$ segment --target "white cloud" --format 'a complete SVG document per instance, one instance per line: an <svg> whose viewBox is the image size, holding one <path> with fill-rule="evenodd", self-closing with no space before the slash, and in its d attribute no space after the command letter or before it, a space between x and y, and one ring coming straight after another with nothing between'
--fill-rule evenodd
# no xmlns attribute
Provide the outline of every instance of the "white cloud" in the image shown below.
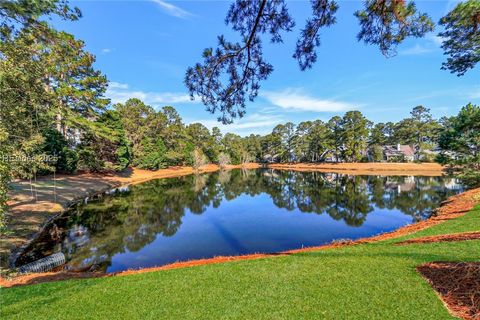
<svg viewBox="0 0 480 320"><path fill-rule="evenodd" d="M101 53L103 54L107 54L112 52L113 50L114 49L107 48L103 48L102 50L101 48Z"/></svg>
<svg viewBox="0 0 480 320"><path fill-rule="evenodd" d="M137 98L141 100L147 104L154 106L161 106L166 104L181 103L192 103L192 102L188 94L183 93L161 92L147 92L139 90L131 90L128 85L116 82L110 82L108 88L106 92L106 96L111 99L112 103L122 103L126 101L131 98Z"/></svg>
<svg viewBox="0 0 480 320"><path fill-rule="evenodd" d="M480 99L480 86L478 86L471 92L470 97L472 99Z"/></svg>
<svg viewBox="0 0 480 320"><path fill-rule="evenodd" d="M440 48L445 38L440 37L434 33L428 33L423 39L419 40L422 43L418 43L414 46L403 50L398 53L401 55L421 55L429 53L434 52Z"/></svg>
<svg viewBox="0 0 480 320"><path fill-rule="evenodd" d="M429 40L433 43L438 46L441 46L444 39L445 38L443 38L439 36L434 34L431 34L427 36L428 41Z"/></svg>
<svg viewBox="0 0 480 320"><path fill-rule="evenodd" d="M193 16L193 14L172 4L167 2L163 0L151 0L155 3L166 13L171 16L184 19Z"/></svg>
<svg viewBox="0 0 480 320"><path fill-rule="evenodd" d="M126 84L124 84L116 82L110 82L109 85L109 89L128 89L128 85Z"/></svg>
<svg viewBox="0 0 480 320"><path fill-rule="evenodd" d="M272 92L274 91L266 91L260 95L274 105L288 110L301 111L324 112L337 112L355 109L355 105L351 103L326 99L316 98L304 93L302 89L295 89L289 88L282 91Z"/></svg>
<svg viewBox="0 0 480 320"><path fill-rule="evenodd" d="M211 130L214 127L218 127L221 131L224 134L229 132L234 133L241 135L248 135L252 133L257 134L265 134L270 133L275 125L285 122L281 116L277 115L254 113L255 114L248 115L243 118L236 120L233 124L223 125L222 123L212 119L195 120L186 122L191 123L201 123Z"/></svg>
<svg viewBox="0 0 480 320"><path fill-rule="evenodd" d="M401 51L398 53L401 55L420 55L432 52L435 49L416 44L415 46Z"/></svg>

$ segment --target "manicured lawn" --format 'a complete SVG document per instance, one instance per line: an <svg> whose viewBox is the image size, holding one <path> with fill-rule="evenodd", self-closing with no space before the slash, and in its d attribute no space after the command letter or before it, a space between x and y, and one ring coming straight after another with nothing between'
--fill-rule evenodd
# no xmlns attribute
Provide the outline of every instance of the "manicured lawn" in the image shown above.
<svg viewBox="0 0 480 320"><path fill-rule="evenodd" d="M203 319L207 318L220 319L394 319L452 319L445 307L428 284L415 272L415 267L425 262L438 261L480 261L480 241L471 241L394 246L393 243L408 238L449 233L480 230L480 205L474 210L462 217L403 238L370 244L277 257L140 274L128 276L58 282L7 289L0 289L1 319Z"/></svg>

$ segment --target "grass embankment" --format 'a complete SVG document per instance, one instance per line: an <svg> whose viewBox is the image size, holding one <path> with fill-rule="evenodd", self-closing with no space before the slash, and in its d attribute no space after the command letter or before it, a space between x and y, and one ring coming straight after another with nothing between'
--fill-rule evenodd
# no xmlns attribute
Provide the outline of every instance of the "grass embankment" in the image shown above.
<svg viewBox="0 0 480 320"><path fill-rule="evenodd" d="M408 239L453 233L480 231L480 205L465 215L400 238L333 249L303 252L290 255L153 272L103 278L62 281L5 289L1 289L1 319L84 319L91 318L110 319L189 319L212 318L265 319L294 319L299 318L322 319L442 319L453 318L427 282L414 269L424 263L434 261L480 261L480 240L399 245L394 243Z"/></svg>

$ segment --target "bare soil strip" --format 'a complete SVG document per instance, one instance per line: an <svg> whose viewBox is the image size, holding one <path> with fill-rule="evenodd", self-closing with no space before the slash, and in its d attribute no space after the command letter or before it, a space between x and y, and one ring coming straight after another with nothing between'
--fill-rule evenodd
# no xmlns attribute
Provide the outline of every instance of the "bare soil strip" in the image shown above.
<svg viewBox="0 0 480 320"><path fill-rule="evenodd" d="M396 243L396 245L403 245L414 244L425 243L446 242L461 241L476 240L480 240L480 232L466 232L464 233L458 233L450 234L435 236L431 236L413 239L408 240Z"/></svg>
<svg viewBox="0 0 480 320"><path fill-rule="evenodd" d="M424 277L438 294L446 305L452 315L467 320L480 320L480 262L471 262L467 263L463 262L456 263L452 262L432 262L417 267L417 271Z"/></svg>
<svg viewBox="0 0 480 320"><path fill-rule="evenodd" d="M413 233L448 220L456 218L470 211L478 201L477 197L480 193L480 188L477 188L449 198L439 209L436 215L427 220L403 227L391 232L375 236L354 241L349 241L314 247L305 248L270 254L252 254L240 256L218 257L213 258L173 263L165 266L126 271L114 274L91 273L53 272L21 275L7 279L0 277L0 287L9 287L75 278L81 278L107 276L119 276L163 270L182 268L203 265L221 263L233 261L258 259L292 254L297 253L329 249L390 239Z"/></svg>
<svg viewBox="0 0 480 320"><path fill-rule="evenodd" d="M444 167L436 163L321 163L317 164L301 163L293 163L291 164L269 164L268 168L298 171L309 171L330 172L357 175L399 176L409 176L413 175L422 176L442 176Z"/></svg>

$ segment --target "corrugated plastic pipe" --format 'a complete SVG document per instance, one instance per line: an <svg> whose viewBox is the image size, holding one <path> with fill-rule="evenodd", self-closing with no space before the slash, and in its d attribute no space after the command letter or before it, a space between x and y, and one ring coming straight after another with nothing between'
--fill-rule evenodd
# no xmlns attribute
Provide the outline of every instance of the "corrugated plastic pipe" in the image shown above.
<svg viewBox="0 0 480 320"><path fill-rule="evenodd" d="M20 273L24 273L45 272L51 270L56 267L65 264L66 259L64 254L61 252L59 252L27 264L20 267L19 270Z"/></svg>

